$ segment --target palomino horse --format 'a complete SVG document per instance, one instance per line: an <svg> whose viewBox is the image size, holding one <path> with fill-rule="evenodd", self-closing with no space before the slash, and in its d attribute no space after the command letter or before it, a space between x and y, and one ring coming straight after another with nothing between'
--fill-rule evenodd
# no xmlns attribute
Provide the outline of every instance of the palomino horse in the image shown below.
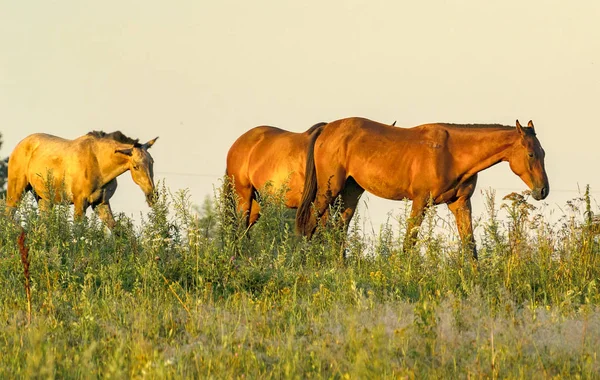
<svg viewBox="0 0 600 380"><path fill-rule="evenodd" d="M260 207L256 200L256 192L262 189L269 181L275 190L287 185L288 190L285 195L285 205L289 208L297 208L300 202L304 185L304 173L306 165L306 154L311 136L317 136L326 123L319 123L302 133L296 133L269 126L261 126L253 128L238 138L228 151L226 174L233 187L238 199L238 210L243 213L246 221L246 227L253 225L259 217Z"/></svg>
<svg viewBox="0 0 600 380"><path fill-rule="evenodd" d="M103 222L112 229L115 225L109 201L117 187L117 177L129 169L135 183L143 190L149 205L154 202L153 159L148 151L158 137L143 144L124 135L119 131L108 134L100 131L93 131L74 140L69 140L47 134L38 133L28 136L17 145L10 156L8 169L7 210L11 215L25 191L33 190L42 210L53 202L66 202L74 204L74 216L79 219L90 205L96 211Z"/></svg>
<svg viewBox="0 0 600 380"><path fill-rule="evenodd" d="M236 140L228 151L226 174L238 198L238 211L242 212L246 221L246 227L252 226L260 216L260 207L256 199L257 191L263 189L267 183L271 184L273 190L279 189L286 185L285 203L286 207L295 209L299 206L304 186L304 175L306 164L306 155L311 138L316 138L327 123L322 122L314 125L303 133L297 133L270 126L258 126L245 133Z"/></svg>
<svg viewBox="0 0 600 380"><path fill-rule="evenodd" d="M413 246L426 207L430 199L435 204L446 203L455 216L462 243L477 257L472 227L470 199L475 189L478 172L503 161L508 161L513 172L520 177L531 190L534 199L541 200L548 196L549 185L544 163L545 153L536 135L533 123L529 122L528 127L522 127L517 120L516 128L500 125L427 124L408 129L395 128L362 118L348 118L329 123L324 127L317 139L312 140L307 157L306 179L302 201L297 212L296 225L299 232L309 237L314 233L318 218L338 195L342 196L344 210L342 215L347 225L352 217L361 194L366 190L382 198L400 200L407 198L412 200L412 209L404 245L405 250ZM313 202L316 214L310 209Z"/></svg>

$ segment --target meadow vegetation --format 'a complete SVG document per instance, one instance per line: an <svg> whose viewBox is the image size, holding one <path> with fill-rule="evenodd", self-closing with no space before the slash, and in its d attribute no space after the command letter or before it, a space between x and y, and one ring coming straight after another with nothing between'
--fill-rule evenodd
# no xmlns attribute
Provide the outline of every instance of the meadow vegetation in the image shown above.
<svg viewBox="0 0 600 380"><path fill-rule="evenodd" d="M345 240L335 206L329 221L310 242L293 234L293 214L282 205L281 194L262 197L262 217L248 232L240 216L231 211L229 195L218 192L197 209L185 190L172 195L164 185L159 185L159 200L139 225L121 214L116 229L110 234L94 215L73 223L70 207L57 204L50 212L39 214L30 199L22 202L18 213L20 225L0 215L0 378L41 377L77 378L81 377L292 378L495 378L600 377L600 251L589 192L564 206L565 215L552 225L526 196L513 194L496 205L494 194L488 194L487 214L477 221L479 260L475 263L468 252L461 252L455 224L429 211L414 252L402 252L406 215L402 212L373 236L364 233L360 216L356 216ZM22 227L26 231L24 244L17 244ZM26 290L25 265L29 282L30 302Z"/></svg>

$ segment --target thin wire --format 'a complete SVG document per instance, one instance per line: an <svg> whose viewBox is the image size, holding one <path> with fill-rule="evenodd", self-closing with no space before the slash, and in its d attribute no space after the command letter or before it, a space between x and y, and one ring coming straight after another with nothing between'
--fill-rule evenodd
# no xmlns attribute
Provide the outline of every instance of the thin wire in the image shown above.
<svg viewBox="0 0 600 380"><path fill-rule="evenodd" d="M224 174L220 175L212 174L190 173L182 172L164 172L160 171L162 172L156 172L156 174L161 175L168 175L181 176L198 177L202 177L219 178L223 176L224 176Z"/></svg>
<svg viewBox="0 0 600 380"><path fill-rule="evenodd" d="M584 194L586 190L582 189L584 190L557 189L551 188L551 194L552 192L573 193L577 193ZM519 191L528 190L525 188L496 188L495 186L494 190L507 191ZM590 194L596 193L600 193L600 190L590 190Z"/></svg>
<svg viewBox="0 0 600 380"><path fill-rule="evenodd" d="M188 172L156 172L156 174L163 175L185 176L192 177L220 178L224 176L225 174L220 175L214 174L190 173ZM560 189L551 188L551 192L570 193L578 193L583 194L586 190ZM527 190L524 188L505 188L495 187L494 190L505 191L520 191ZM600 193L600 190L591 190L590 193L592 194L596 194Z"/></svg>

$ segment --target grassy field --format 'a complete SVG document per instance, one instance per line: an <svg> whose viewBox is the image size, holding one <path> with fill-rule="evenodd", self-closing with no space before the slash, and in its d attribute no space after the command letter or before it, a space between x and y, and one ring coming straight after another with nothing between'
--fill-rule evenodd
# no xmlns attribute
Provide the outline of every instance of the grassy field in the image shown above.
<svg viewBox="0 0 600 380"><path fill-rule="evenodd" d="M107 232L95 217L73 224L68 207L58 206L42 216L26 201L19 211L26 234L25 245L16 244L21 228L2 216L0 222L0 378L31 377L87 378L92 377L139 378L500 378L600 377L600 249L596 238L589 197L574 200L565 206L566 215L550 226L538 210L517 193L496 206L489 195L487 213L478 223L479 262L475 263L457 247L455 226L429 212L414 253L401 251L405 218L401 215L374 238L365 238L359 217L350 230L346 247L347 259L342 259L342 235L334 218L310 243L294 235L289 213L276 197L262 200L264 211L260 222L246 234L238 217L229 213L222 195L204 204L198 216L185 192L170 195L163 185L159 201L139 227L123 216L114 235ZM29 280L30 302L26 290L26 276Z"/></svg>

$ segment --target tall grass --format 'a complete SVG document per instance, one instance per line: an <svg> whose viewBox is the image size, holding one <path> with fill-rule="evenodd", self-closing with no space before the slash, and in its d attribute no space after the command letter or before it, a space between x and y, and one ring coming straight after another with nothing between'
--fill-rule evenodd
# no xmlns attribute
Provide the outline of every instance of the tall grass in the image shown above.
<svg viewBox="0 0 600 380"><path fill-rule="evenodd" d="M243 218L230 210L229 194L217 193L213 202L205 203L199 215L185 190L172 195L163 184L158 201L139 226L120 214L115 232L110 234L95 216L74 222L67 206L59 205L40 215L28 201L20 205L20 224L0 216L0 378L29 377L127 377L264 378L485 377L599 377L600 317L600 273L599 250L589 193L569 203L560 222L549 225L542 212L517 193L496 204L494 194L487 194L487 213L478 222L479 262L460 250L453 223L428 212L414 252L402 252L402 233L389 223L372 239L361 230L360 215L351 226L347 238L339 227L337 207L332 208L330 222L309 242L295 235L289 212L284 207L280 193L261 197L262 217L251 230L244 229ZM23 284L23 270L17 239L22 225L27 232L32 317L28 324L27 299ZM397 217L400 227L406 224L405 214Z"/></svg>

